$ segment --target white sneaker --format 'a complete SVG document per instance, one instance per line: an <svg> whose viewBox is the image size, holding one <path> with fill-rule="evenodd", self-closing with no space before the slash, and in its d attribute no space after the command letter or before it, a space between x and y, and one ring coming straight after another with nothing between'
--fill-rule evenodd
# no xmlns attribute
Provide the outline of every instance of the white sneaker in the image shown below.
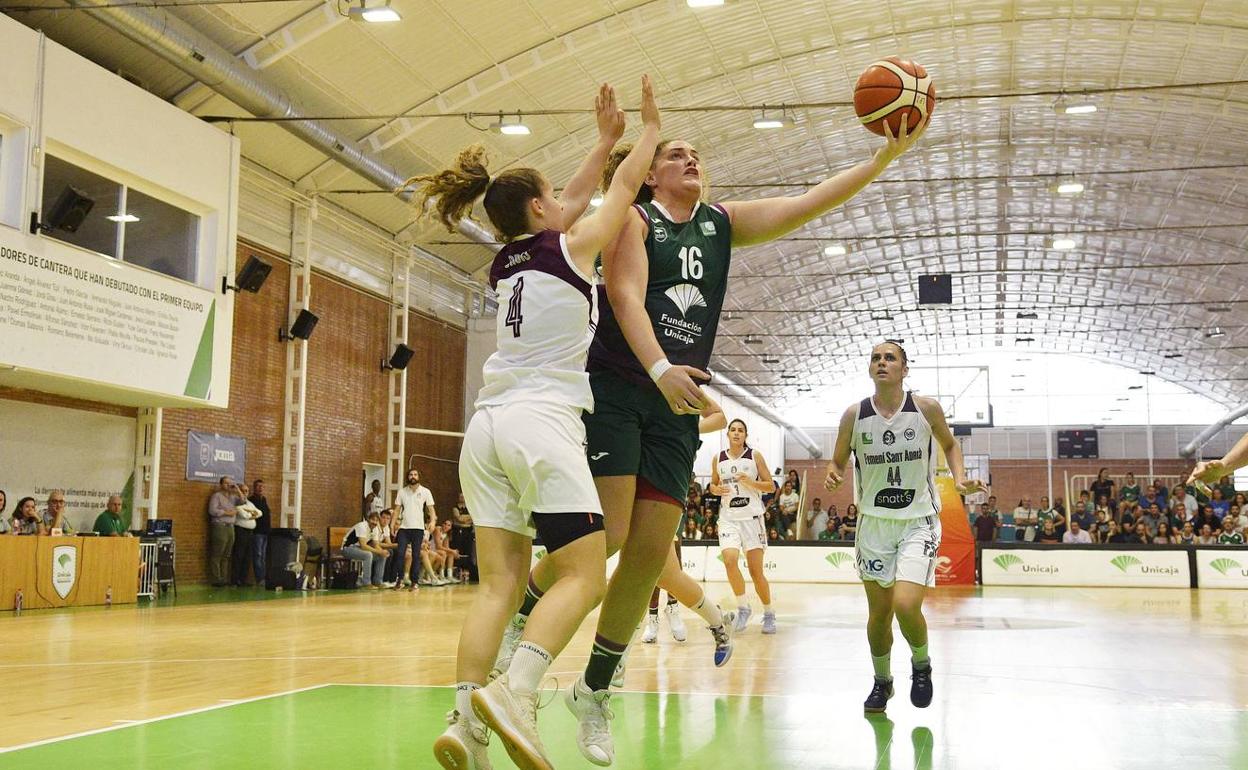
<svg viewBox="0 0 1248 770"><path fill-rule="evenodd" d="M448 770L493 770L488 755L489 733L485 726L475 719L452 710L447 715L448 728L435 742L433 748L435 757L442 767Z"/></svg>
<svg viewBox="0 0 1248 770"><path fill-rule="evenodd" d="M493 666L487 677L487 681L491 682L508 670L517 647L521 640L527 620L526 616L516 614L509 623L505 631Z"/></svg>
<svg viewBox="0 0 1248 770"><path fill-rule="evenodd" d="M735 625L733 629L733 633L740 633L745 630L749 619L752 614L752 609L747 605L738 608L735 617Z"/></svg>
<svg viewBox="0 0 1248 770"><path fill-rule="evenodd" d="M474 691L472 695L473 710L482 721L499 736L513 762L522 770L553 770L540 739L537 727L538 696L536 692L524 696L510 689L507 675L503 674L485 687Z"/></svg>
<svg viewBox="0 0 1248 770"><path fill-rule="evenodd" d="M684 643L687 639L687 630L679 609L679 605L669 603L665 611L667 615L670 631L675 641Z"/></svg>
<svg viewBox="0 0 1248 770"><path fill-rule="evenodd" d="M385 581L380 584L384 588L395 588L395 581Z"/></svg>
<svg viewBox="0 0 1248 770"><path fill-rule="evenodd" d="M623 688L625 682L626 666L626 659L622 658L614 672L611 681L610 686L618 689Z"/></svg>
<svg viewBox="0 0 1248 770"><path fill-rule="evenodd" d="M657 613L650 613L648 612L641 641L646 644L654 644L657 640L659 625L659 621Z"/></svg>
<svg viewBox="0 0 1248 770"><path fill-rule="evenodd" d="M614 751L609 722L614 716L609 707L610 690L591 691L585 684L582 676L565 691L565 704L578 721L577 745L583 756L594 765L609 766L613 761Z"/></svg>

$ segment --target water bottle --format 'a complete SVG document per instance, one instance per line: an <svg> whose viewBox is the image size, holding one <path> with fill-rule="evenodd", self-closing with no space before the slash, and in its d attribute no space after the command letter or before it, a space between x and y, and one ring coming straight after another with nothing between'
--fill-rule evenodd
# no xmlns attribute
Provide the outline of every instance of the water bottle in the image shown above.
<svg viewBox="0 0 1248 770"><path fill-rule="evenodd" d="M14 607L16 615L20 615L22 611L24 602L24 595L22 589L18 588L15 594L15 600Z"/></svg>

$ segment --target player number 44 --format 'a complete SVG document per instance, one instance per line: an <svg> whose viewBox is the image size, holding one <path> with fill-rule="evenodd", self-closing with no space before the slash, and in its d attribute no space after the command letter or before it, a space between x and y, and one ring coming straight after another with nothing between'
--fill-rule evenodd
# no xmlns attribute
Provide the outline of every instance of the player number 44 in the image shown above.
<svg viewBox="0 0 1248 770"><path fill-rule="evenodd" d="M893 466L888 469L887 476L887 483L891 486L900 486L902 482L902 475L899 466Z"/></svg>

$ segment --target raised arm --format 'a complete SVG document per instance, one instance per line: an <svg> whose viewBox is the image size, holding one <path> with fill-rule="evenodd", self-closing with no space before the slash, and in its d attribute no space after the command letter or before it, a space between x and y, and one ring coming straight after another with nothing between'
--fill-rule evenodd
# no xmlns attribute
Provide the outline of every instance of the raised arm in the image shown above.
<svg viewBox="0 0 1248 770"><path fill-rule="evenodd" d="M1222 479L1248 464L1248 434L1245 434L1223 458L1198 463L1187 482L1191 483L1198 480L1207 484L1218 483Z"/></svg>
<svg viewBox="0 0 1248 770"><path fill-rule="evenodd" d="M943 450L957 490L960 495L968 495L986 489L981 480L967 480L961 446L948 427L942 408L938 402L933 399L922 397L915 397L916 404L931 427L933 435ZM1000 528L1000 520L996 518L996 528Z"/></svg>
<svg viewBox="0 0 1248 770"><path fill-rule="evenodd" d="M886 144L875 152L870 160L858 164L829 178L799 195L747 201L731 201L723 204L731 219L733 246L746 246L766 242L781 237L850 200L876 178L898 157L913 145L924 132L929 118L909 133L905 116L902 121L899 135L894 137L889 126L885 122Z"/></svg>
<svg viewBox="0 0 1248 770"><path fill-rule="evenodd" d="M849 407L843 415L839 425L836 443L828 465L825 480L825 487L830 491L834 491L843 484L850 458L852 435L856 419L857 403Z"/></svg>
<svg viewBox="0 0 1248 770"><path fill-rule="evenodd" d="M591 215L573 225L567 232L567 245L571 258L583 272L591 272L595 258L620 232L626 220L638 218L631 214L632 204L652 162L657 145L660 122L659 112L654 100L652 87L648 76L642 76L642 108L643 130L640 138L617 169L605 194L603 204ZM597 168L600 175L602 168L601 163Z"/></svg>
<svg viewBox="0 0 1248 770"><path fill-rule="evenodd" d="M595 111L599 137L597 143L565 186L559 200L563 208L563 229L566 233L586 210L613 147L623 135L625 124L624 112L618 108L614 90L610 85L605 83L600 86L595 102Z"/></svg>

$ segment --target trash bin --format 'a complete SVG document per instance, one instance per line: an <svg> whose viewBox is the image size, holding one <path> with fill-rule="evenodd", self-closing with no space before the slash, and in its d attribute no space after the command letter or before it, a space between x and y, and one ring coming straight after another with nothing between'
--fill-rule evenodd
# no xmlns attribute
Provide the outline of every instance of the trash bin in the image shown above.
<svg viewBox="0 0 1248 770"><path fill-rule="evenodd" d="M296 528L275 528L270 531L267 550L265 584L268 589L272 590L278 587L292 591L296 586L296 581L302 570L301 548L302 534L301 530Z"/></svg>

